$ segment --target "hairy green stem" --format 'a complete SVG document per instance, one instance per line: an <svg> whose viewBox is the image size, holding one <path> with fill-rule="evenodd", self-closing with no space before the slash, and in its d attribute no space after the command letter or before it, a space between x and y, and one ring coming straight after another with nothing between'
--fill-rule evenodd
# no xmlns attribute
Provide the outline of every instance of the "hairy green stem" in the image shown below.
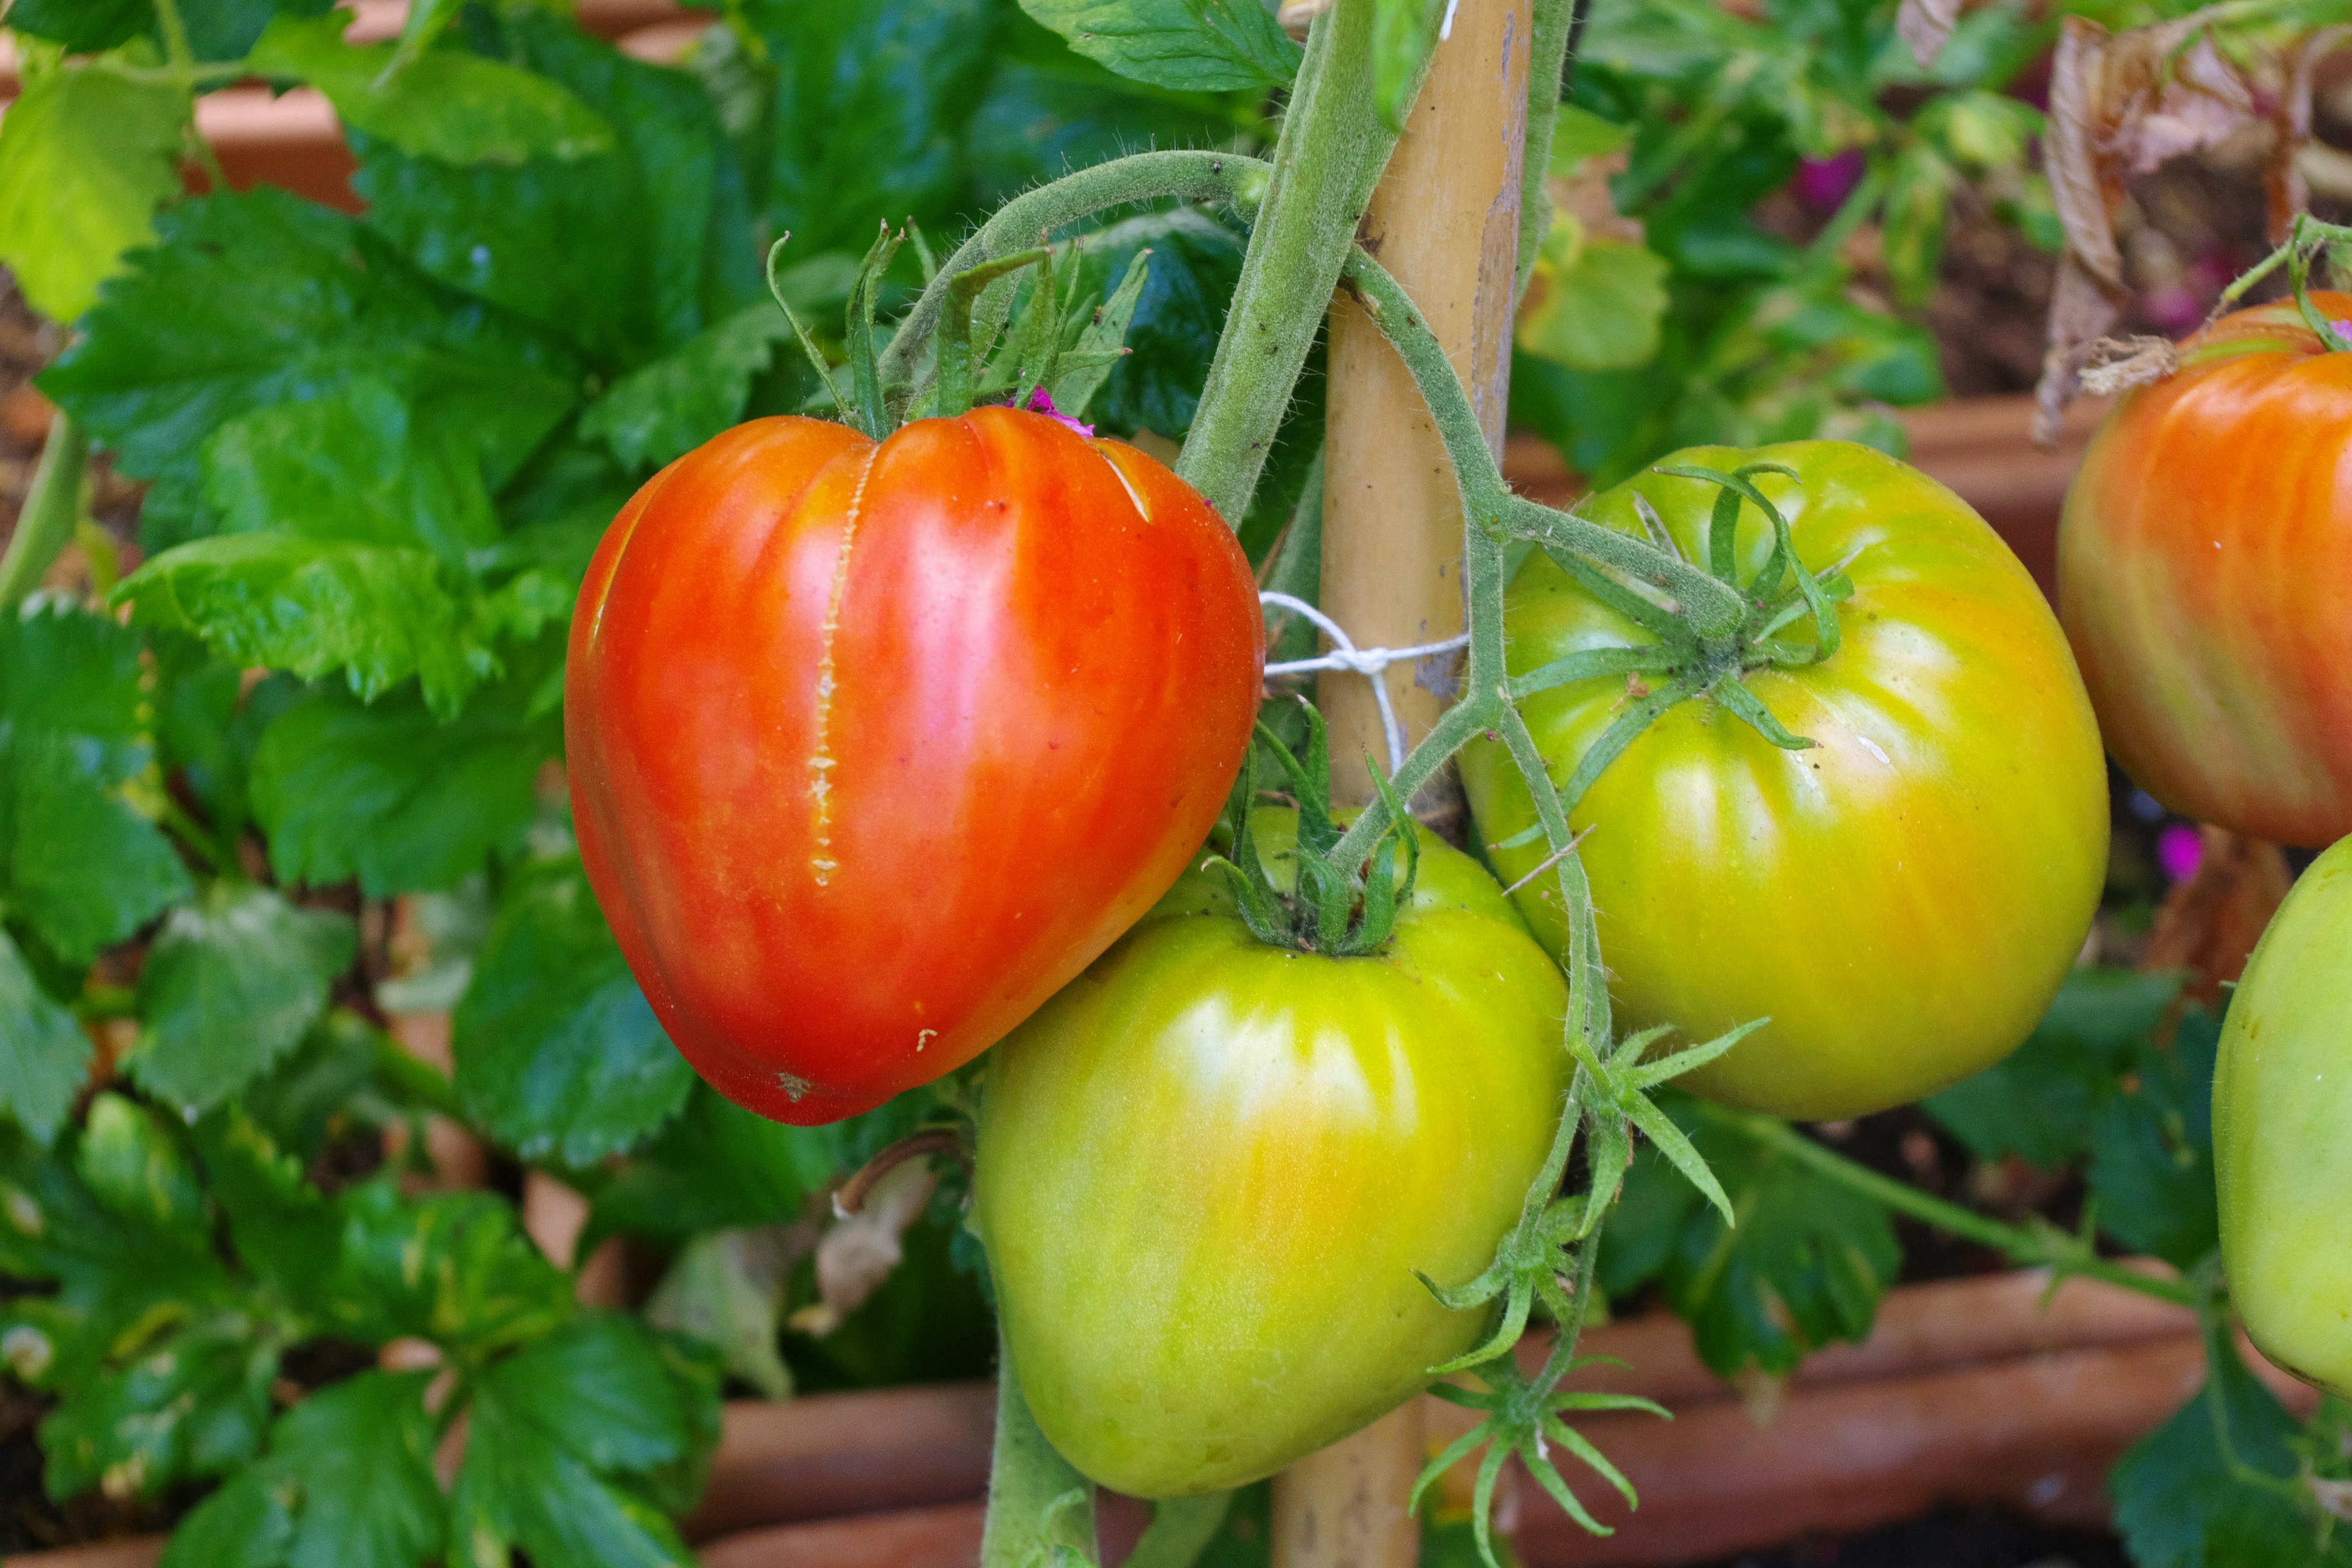
<svg viewBox="0 0 2352 1568"><path fill-rule="evenodd" d="M79 492L88 456L87 431L61 410L54 415L35 476L4 557L0 555L0 613L14 609L35 587L73 532L79 514Z"/></svg>
<svg viewBox="0 0 2352 1568"><path fill-rule="evenodd" d="M1520 226L1517 251L1515 298L1525 291L1538 250L1550 227L1554 210L1545 184L1578 0L1534 0L1531 27L1527 121L1521 175Z"/></svg>
<svg viewBox="0 0 2352 1568"><path fill-rule="evenodd" d="M999 1390L986 1517L979 1568L1033 1568L1056 1547L1077 1551L1089 1564L1096 1561L1093 1487L1051 1444L1038 1428L1013 1374L1008 1348L1000 1342Z"/></svg>
<svg viewBox="0 0 2352 1568"><path fill-rule="evenodd" d="M2063 1273L2078 1274L2183 1306L2197 1307L2203 1296L2189 1281L2147 1275L2092 1253L2086 1242L2061 1232L2010 1225L1933 1196L1843 1156L1774 1117L1734 1109L1704 1100L1693 1101L1702 1119L1803 1163L1815 1172L1940 1231L1994 1248L2018 1265L2052 1267Z"/></svg>
<svg viewBox="0 0 2352 1568"><path fill-rule="evenodd" d="M918 373L922 350L936 326L950 283L963 270L1037 245L1041 237L1107 210L1159 200L1222 201L1246 208L1271 170L1265 161L1239 153L1194 151L1166 151L1134 154L1081 170L1016 196L997 211L940 266L937 274L902 320L887 349L880 355L880 377L886 387L921 389Z"/></svg>
<svg viewBox="0 0 2352 1568"><path fill-rule="evenodd" d="M1192 1568L1223 1521L1233 1500L1233 1492L1225 1491L1193 1497L1161 1500L1155 1503L1152 1520L1124 1564L1124 1568Z"/></svg>
<svg viewBox="0 0 2352 1568"><path fill-rule="evenodd" d="M1234 298L1177 469L1231 525L1243 519L1360 223L1396 141L1373 107L1370 0L1341 0L1314 22Z"/></svg>

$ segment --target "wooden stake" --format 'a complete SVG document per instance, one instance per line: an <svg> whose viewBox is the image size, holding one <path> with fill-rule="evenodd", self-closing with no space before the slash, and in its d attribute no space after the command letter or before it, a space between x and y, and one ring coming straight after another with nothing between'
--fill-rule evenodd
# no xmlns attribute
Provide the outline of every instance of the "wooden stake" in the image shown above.
<svg viewBox="0 0 2352 1568"><path fill-rule="evenodd" d="M1530 10L1528 0L1458 0L1422 93L1361 227L1363 242L1402 283L1452 357L1499 454L1507 395L1527 95ZM1343 299L1331 312L1321 604L1360 646L1401 647L1444 639L1464 629L1460 510L1445 452L1402 363L1358 308ZM1275 1568L1414 1568L1419 1533L1402 1503L1424 1455L1420 1400L1277 1477L1274 1499ZM1363 753L1390 765L1376 704L1365 677L1344 672L1322 677L1317 697L1331 731L1336 800L1359 805L1373 794ZM1397 665L1385 673L1409 745L1427 731L1451 699L1452 663L1433 668Z"/></svg>
<svg viewBox="0 0 2352 1568"><path fill-rule="evenodd" d="M1419 100L1362 225L1362 241L1414 300L1469 389L1491 444L1499 455L1507 391L1530 21L1528 0L1460 0ZM1458 496L1442 443L1402 362L1356 306L1343 298L1331 311L1321 604L1360 646L1401 647L1442 640L1464 629ZM1363 752L1388 764L1374 698L1365 677L1340 672L1322 677L1317 697L1332 733L1335 796L1358 805L1372 796ZM1409 744L1426 731L1451 700L1452 663L1433 668L1397 665L1384 673Z"/></svg>

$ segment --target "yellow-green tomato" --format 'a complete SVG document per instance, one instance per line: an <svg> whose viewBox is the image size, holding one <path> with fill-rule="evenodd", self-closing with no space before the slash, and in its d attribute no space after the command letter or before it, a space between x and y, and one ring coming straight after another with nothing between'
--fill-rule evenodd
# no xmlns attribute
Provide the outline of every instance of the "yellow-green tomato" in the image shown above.
<svg viewBox="0 0 2352 1568"><path fill-rule="evenodd" d="M1854 593L1840 608L1842 646L1818 665L1749 670L1746 689L1811 749L1784 751L1706 697L1671 709L1605 770L1574 811L1612 992L1627 1027L1672 1024L1695 1042L1755 1018L1770 1024L1683 1083L1698 1092L1752 1109L1803 1119L1847 1118L1919 1098L1991 1064L2025 1039L2079 952L2103 884L2109 827L2105 770L2091 707L2059 625L2033 582L1999 537L1951 491L1900 462L1850 442L1804 441L1751 450L1695 447L1664 461L1727 472L1758 460L1794 470L1753 479L1790 520L1796 553L1817 574L1842 565ZM1654 639L1537 553L1517 570L1507 596L1508 667L1517 676L1582 649L1638 646ZM1529 698L1523 711L1555 782L1562 782L1634 693L1624 676L1560 685ZM1645 498L1687 559L1704 563L1716 485L1648 472L1580 506L1580 514L1632 534L1643 531L1633 500ZM1500 744L1481 740L1463 753L1462 771L1480 837L1491 846L1519 837L1537 821L1527 791ZM1567 931L1553 878L1531 879L1516 898L1538 932L1559 952ZM1736 527L1738 580L1750 583L1773 548L1769 524L1749 502ZM1547 853L1539 837L1491 854L1506 879L1524 877ZM1806 621L1783 635L1810 647Z"/></svg>
<svg viewBox="0 0 2352 1568"><path fill-rule="evenodd" d="M1541 1165L1562 1108L1568 1079L1562 978L1490 877L1473 861L1424 834L1416 887L1384 949L1356 958L1302 953L1259 943L1245 928L1223 881L1195 867L1131 931L992 1052L980 1117L976 1201L1013 1367L1041 1430L1079 1469L1129 1495L1167 1498L1226 1489L1268 1474L1370 1421L1427 1384L1429 1368L1470 1348L1486 1314L1442 1308L1412 1274L1455 1286L1485 1269ZM1267 809L1252 819L1270 870L1280 883L1294 866L1295 813Z"/></svg>
<svg viewBox="0 0 2352 1568"><path fill-rule="evenodd" d="M2295 884L2250 959L2230 1005L2213 1085L2213 1127L2223 1262L2231 1298L2252 1340L2275 1364L2324 1389L2352 1398L2352 837L2325 852Z"/></svg>

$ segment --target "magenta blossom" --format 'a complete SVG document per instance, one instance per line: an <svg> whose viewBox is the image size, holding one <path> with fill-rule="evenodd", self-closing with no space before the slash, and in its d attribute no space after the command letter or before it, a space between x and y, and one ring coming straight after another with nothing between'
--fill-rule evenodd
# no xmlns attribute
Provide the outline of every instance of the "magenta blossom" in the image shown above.
<svg viewBox="0 0 2352 1568"><path fill-rule="evenodd" d="M1033 390L1026 405L1027 411L1044 416L1058 422L1082 436L1091 437L1094 434L1094 427L1058 412L1045 388L1041 385Z"/></svg>
<svg viewBox="0 0 2352 1568"><path fill-rule="evenodd" d="M2197 829L2190 825L2176 822L2166 826L2158 835L2156 846L2157 859L2165 875L2173 882L2185 881L2195 875L2202 861L2202 845Z"/></svg>

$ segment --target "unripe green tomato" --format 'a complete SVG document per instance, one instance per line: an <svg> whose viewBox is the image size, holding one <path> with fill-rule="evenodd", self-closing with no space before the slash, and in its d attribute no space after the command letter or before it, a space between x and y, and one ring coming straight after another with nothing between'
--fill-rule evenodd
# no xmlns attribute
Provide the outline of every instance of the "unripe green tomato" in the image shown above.
<svg viewBox="0 0 2352 1568"><path fill-rule="evenodd" d="M2279 1367L2338 1395L2352 1396L2352 837L2327 849L2299 879L2254 950L2230 1005L2215 1075L2212 1110L2223 1263L2232 1301L2252 1342Z"/></svg>
<svg viewBox="0 0 2352 1568"><path fill-rule="evenodd" d="M1990 1065L2024 1041L2078 955L2105 879L2108 833L2107 776L2091 708L2057 621L2030 576L1994 531L1949 489L1891 458L1851 442L1800 441L1745 451L1700 447L1664 460L1727 472L1758 460L1794 470L1752 477L1787 518L1797 555L1817 574L1842 565L1854 593L1839 609L1842 644L1821 663L1748 670L1745 689L1811 748L1783 751L1705 695L1667 710L1606 768L1574 809L1602 953L1625 1026L1674 1026L1692 1044L1760 1017L1767 1026L1681 1082L1696 1092L1751 1109L1809 1121L1852 1117L1916 1099ZM1508 587L1506 614L1508 669L1517 677L1580 650L1643 646L1655 640L1539 553L1528 556ZM1545 858L1531 799L1500 743L1474 739L1459 763L1477 828L1504 878L1523 879ZM1623 675L1560 684L1525 700L1525 721L1556 782L1564 781L1634 693ZM1640 536L1636 495L1649 503L1686 559L1706 563L1716 485L1650 471L1581 503L1580 516ZM1553 879L1529 879L1515 897L1538 936L1561 952L1568 930ZM1771 528L1750 502L1735 529L1737 578L1749 584L1773 550ZM1783 637L1810 647L1806 622Z"/></svg>
<svg viewBox="0 0 2352 1568"><path fill-rule="evenodd" d="M1486 1314L1442 1308L1412 1272L1458 1286L1486 1268L1547 1153L1568 1087L1562 978L1490 877L1471 859L1423 833L1418 880L1385 948L1360 958L1306 954L1259 943L1244 927L1224 882L1195 866L1131 932L992 1051L981 1109L975 1195L1013 1367L1041 1430L1083 1473L1129 1495L1168 1498L1227 1489L1265 1475L1368 1423L1426 1385L1431 1367L1470 1348ZM1295 813L1268 808L1253 818L1262 852L1278 882L1294 868Z"/></svg>

